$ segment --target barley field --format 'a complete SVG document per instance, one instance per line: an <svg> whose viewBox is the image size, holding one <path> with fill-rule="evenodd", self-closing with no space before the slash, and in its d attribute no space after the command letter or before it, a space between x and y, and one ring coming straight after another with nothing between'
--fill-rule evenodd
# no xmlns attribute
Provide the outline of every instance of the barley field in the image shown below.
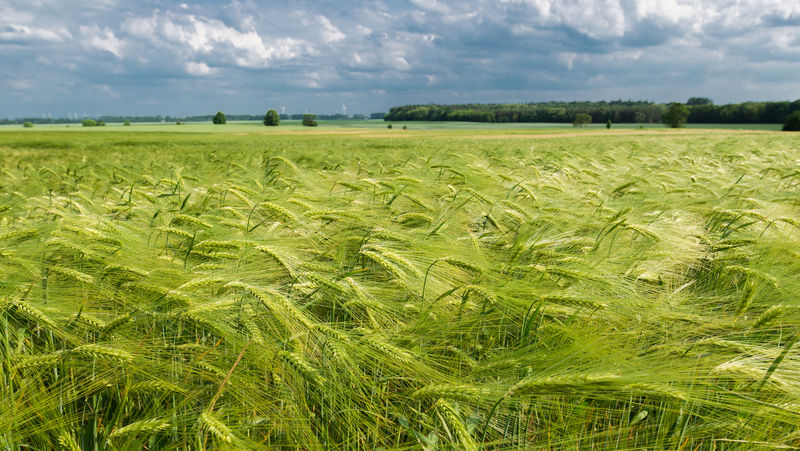
<svg viewBox="0 0 800 451"><path fill-rule="evenodd" d="M105 131L1 131L0 145L0 449L297 449L301 450L452 449L677 449L684 450L799 449L800 443L800 203L800 136L787 133L727 130L540 132L517 130L344 130L170 133L109 128Z"/></svg>

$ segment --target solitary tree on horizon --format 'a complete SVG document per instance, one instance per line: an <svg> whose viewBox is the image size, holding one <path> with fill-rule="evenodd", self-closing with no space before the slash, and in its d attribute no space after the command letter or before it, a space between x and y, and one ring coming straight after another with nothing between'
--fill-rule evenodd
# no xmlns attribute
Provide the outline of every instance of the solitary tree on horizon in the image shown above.
<svg viewBox="0 0 800 451"><path fill-rule="evenodd" d="M278 126L280 123L280 117L278 113L275 109L271 109L266 112L263 122L265 126Z"/></svg>
<svg viewBox="0 0 800 451"><path fill-rule="evenodd" d="M667 111L662 114L662 122L672 128L681 128L686 122L689 112L688 108L684 104L673 102L668 106Z"/></svg>
<svg viewBox="0 0 800 451"><path fill-rule="evenodd" d="M302 125L305 126L317 126L316 115L307 113L302 115Z"/></svg>
<svg viewBox="0 0 800 451"><path fill-rule="evenodd" d="M218 111L212 120L213 124L221 125L226 124L226 118L225 114L220 111Z"/></svg>
<svg viewBox="0 0 800 451"><path fill-rule="evenodd" d="M574 116L573 126L581 128L586 124L590 124L592 122L592 118L589 114L583 113L579 113Z"/></svg>

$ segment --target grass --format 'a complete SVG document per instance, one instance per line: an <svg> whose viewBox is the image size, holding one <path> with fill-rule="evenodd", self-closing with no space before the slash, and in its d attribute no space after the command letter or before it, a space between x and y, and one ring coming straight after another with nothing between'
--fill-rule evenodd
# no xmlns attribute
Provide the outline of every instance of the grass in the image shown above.
<svg viewBox="0 0 800 451"><path fill-rule="evenodd" d="M237 133L155 132L146 127L0 133L0 406L0 447L7 449L200 449L211 448L326 449L788 449L800 447L800 356L795 345L800 329L800 229L796 135L757 131L631 131L613 135L589 131L469 130L352 130L323 127L313 133L288 127L266 133L244 124Z"/></svg>

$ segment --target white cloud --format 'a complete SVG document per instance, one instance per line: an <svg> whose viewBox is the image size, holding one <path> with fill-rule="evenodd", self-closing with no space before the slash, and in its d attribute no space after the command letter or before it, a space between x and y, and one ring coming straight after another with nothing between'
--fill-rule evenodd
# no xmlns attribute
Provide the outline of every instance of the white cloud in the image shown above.
<svg viewBox="0 0 800 451"><path fill-rule="evenodd" d="M98 25L80 26L80 31L85 44L90 47L96 48L111 53L118 58L122 58L123 54L124 42L116 37L114 33L107 27L100 29Z"/></svg>
<svg viewBox="0 0 800 451"><path fill-rule="evenodd" d="M325 42L329 44L337 42L342 40L346 38L345 34L330 22L328 18L322 15L318 15L317 19L319 23L322 27L321 33L323 38Z"/></svg>
<svg viewBox="0 0 800 451"><path fill-rule="evenodd" d="M498 4L507 11L520 13L519 6L528 11L511 24L514 34L530 34L539 27L567 26L595 39L611 39L621 37L645 20L649 26L679 26L682 33L704 33L708 28L716 31L750 33L758 30L758 26L766 18L795 19L800 17L800 2L789 2L780 0L579 0L501 0ZM500 16L501 21L509 18Z"/></svg>
<svg viewBox="0 0 800 451"><path fill-rule="evenodd" d="M153 38L157 32L158 20L157 16L155 14L151 17L129 17L122 23L121 27L123 31L139 38Z"/></svg>
<svg viewBox="0 0 800 451"><path fill-rule="evenodd" d="M22 43L27 42L43 41L57 43L62 42L66 39L71 37L70 33L64 28L54 30L42 28L31 27L19 24L9 24L5 25L0 25L0 42Z"/></svg>
<svg viewBox="0 0 800 451"><path fill-rule="evenodd" d="M291 38L282 38L266 43L259 33L253 29L241 31L226 25L221 21L193 15L179 17L167 18L160 21L158 30L165 39L179 45L188 46L189 54L208 54L218 51L224 54L230 53L236 65L255 68L269 66L273 60L283 60L299 57L309 46L303 41ZM135 24L146 30L148 22Z"/></svg>
<svg viewBox="0 0 800 451"><path fill-rule="evenodd" d="M215 71L206 64L202 62L198 62L200 63L190 61L185 64L185 66L187 73L197 76L206 76L210 75L215 72Z"/></svg>
<svg viewBox="0 0 800 451"><path fill-rule="evenodd" d="M388 64L395 69L402 71L410 70L411 66L406 59L402 56L395 56L388 59Z"/></svg>
<svg viewBox="0 0 800 451"><path fill-rule="evenodd" d="M676 0L639 0L635 2L635 16L637 20L652 18L666 21L673 24L683 20L692 19L701 19L703 15L703 11L707 11L714 8L708 8L700 2L683 2Z"/></svg>
<svg viewBox="0 0 800 451"><path fill-rule="evenodd" d="M436 12L442 14L451 14L451 8L437 0L411 0L411 3L418 7L429 11Z"/></svg>
<svg viewBox="0 0 800 451"><path fill-rule="evenodd" d="M298 17L303 28L304 26L310 34L319 34L324 42L329 45L343 40L348 37L325 16L321 14L317 15L310 14L304 11L297 10L292 12L292 16ZM363 33L363 27L356 31ZM368 28L365 29L371 32Z"/></svg>
<svg viewBox="0 0 800 451"><path fill-rule="evenodd" d="M624 11L618 0L607 0L595 1L588 0L575 2L554 2L550 7L561 22L593 38L599 38L618 37L623 35L625 31L625 16Z"/></svg>

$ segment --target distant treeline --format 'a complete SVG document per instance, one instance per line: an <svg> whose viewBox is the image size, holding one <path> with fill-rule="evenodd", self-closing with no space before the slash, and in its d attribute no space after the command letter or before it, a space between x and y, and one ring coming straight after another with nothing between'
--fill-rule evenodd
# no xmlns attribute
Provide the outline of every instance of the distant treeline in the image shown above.
<svg viewBox="0 0 800 451"><path fill-rule="evenodd" d="M49 118L37 117L9 119L0 119L0 125L17 124L28 122L35 124L71 124L73 123L80 124L83 119L92 119L109 123L117 122L121 123L127 120L131 122L160 122L165 121L172 122L183 121L187 119L168 116L116 116L102 115L98 117L64 118Z"/></svg>
<svg viewBox="0 0 800 451"><path fill-rule="evenodd" d="M383 120L390 121L463 121L486 122L544 122L567 123L573 122L575 115L581 113L589 114L592 118L592 122L606 122L609 118L614 122L642 122L651 123L660 121L662 105L644 101L619 101L605 102L552 102L513 104L410 105L391 108Z"/></svg>
<svg viewBox="0 0 800 451"><path fill-rule="evenodd" d="M103 115L92 119L109 123L122 123L126 121L133 123L153 123L166 122L170 123L181 122L211 122L214 116L212 113L207 115L191 116L183 117L154 115L156 116L125 116ZM87 119L90 117L78 118L51 118L34 117L30 118L0 119L0 125L23 124L27 122L34 124L80 124L83 119ZM341 113L337 114L318 114L317 119L325 120L366 119L383 119L386 113L372 113L368 116L364 114L355 114L348 116ZM239 114L226 114L227 121L263 121L265 115ZM281 120L302 120L303 114L280 114Z"/></svg>
<svg viewBox="0 0 800 451"><path fill-rule="evenodd" d="M695 105L688 105L689 110L688 123L783 123L788 115L800 109L800 99L790 102L786 101L776 102L748 102L736 104L716 105L711 104Z"/></svg>
<svg viewBox="0 0 800 451"><path fill-rule="evenodd" d="M645 101L612 101L586 102L549 102L513 104L406 105L391 108L383 120L390 121L462 121L485 122L539 122L570 123L574 121L576 115L581 113L591 115L593 123L604 123L609 120L615 123L657 123L661 121L661 115L668 105ZM747 102L738 104L716 105L703 98L692 98L687 106L689 110L688 123L783 123L788 114L800 109L800 99L793 102ZM696 105L697 100L706 100Z"/></svg>

